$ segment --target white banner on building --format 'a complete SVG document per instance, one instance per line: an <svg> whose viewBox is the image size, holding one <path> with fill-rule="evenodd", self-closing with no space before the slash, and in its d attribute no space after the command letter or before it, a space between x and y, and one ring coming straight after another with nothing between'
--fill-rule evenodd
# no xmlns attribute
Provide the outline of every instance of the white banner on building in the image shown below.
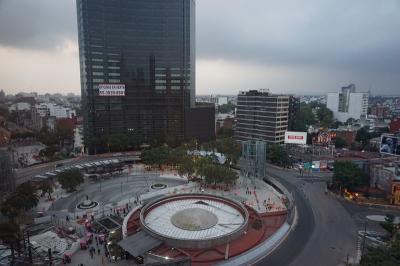
<svg viewBox="0 0 400 266"><path fill-rule="evenodd" d="M285 134L285 143L288 144L306 144L307 140L307 132L302 132L286 131Z"/></svg>
<svg viewBox="0 0 400 266"><path fill-rule="evenodd" d="M99 96L125 96L125 84L99 84Z"/></svg>

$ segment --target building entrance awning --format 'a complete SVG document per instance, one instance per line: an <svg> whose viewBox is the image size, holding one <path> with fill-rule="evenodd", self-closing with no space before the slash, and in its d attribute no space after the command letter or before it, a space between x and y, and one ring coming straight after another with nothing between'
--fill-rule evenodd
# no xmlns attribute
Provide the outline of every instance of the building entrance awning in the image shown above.
<svg viewBox="0 0 400 266"><path fill-rule="evenodd" d="M131 255L136 257L145 253L162 244L162 241L156 238L155 238L143 231L141 231L124 239L119 242L118 243L119 246L126 251L131 254Z"/></svg>

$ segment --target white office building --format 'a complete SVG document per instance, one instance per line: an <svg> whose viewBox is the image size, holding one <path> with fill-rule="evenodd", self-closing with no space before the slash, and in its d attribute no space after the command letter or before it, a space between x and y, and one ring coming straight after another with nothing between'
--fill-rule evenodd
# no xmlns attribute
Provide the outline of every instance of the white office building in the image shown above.
<svg viewBox="0 0 400 266"><path fill-rule="evenodd" d="M365 117L367 115L368 105L369 93L361 92L356 92L355 84L350 84L349 86L341 88L341 92L335 93L328 93L327 100L327 107L333 112L334 116L338 121L342 122L346 122L349 118L358 119L363 116Z"/></svg>

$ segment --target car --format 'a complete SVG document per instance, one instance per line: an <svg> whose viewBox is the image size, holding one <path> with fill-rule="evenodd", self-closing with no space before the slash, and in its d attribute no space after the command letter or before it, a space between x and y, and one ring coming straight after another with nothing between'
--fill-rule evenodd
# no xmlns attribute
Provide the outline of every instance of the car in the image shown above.
<svg viewBox="0 0 400 266"><path fill-rule="evenodd" d="M144 259L143 256L136 256L138 257L134 257L134 260L137 262L135 263L142 264L144 263Z"/></svg>
<svg viewBox="0 0 400 266"><path fill-rule="evenodd" d="M55 168L58 168L64 166L64 164L62 163L56 163L55 166Z"/></svg>

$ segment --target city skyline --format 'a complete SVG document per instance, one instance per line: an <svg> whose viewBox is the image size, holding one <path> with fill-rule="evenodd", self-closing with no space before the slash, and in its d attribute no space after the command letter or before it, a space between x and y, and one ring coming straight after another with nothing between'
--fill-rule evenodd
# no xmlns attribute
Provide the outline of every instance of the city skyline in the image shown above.
<svg viewBox="0 0 400 266"><path fill-rule="evenodd" d="M396 29L400 24L400 19L397 15L400 10L400 3L396 1L377 2L373 1L337 1L330 3L319 1L309 1L305 4L288 1L277 3L269 3L254 0L252 5L240 0L234 2L201 0L197 2L197 33L196 37L197 53L197 94L237 94L240 90L268 88L275 93L316 94L338 91L341 87L354 82L361 92L371 90L373 94L398 94L400 79L396 72L400 67L400 39L396 33ZM3 60L0 63L0 88L8 93L27 92L33 91L41 93L72 92L79 94L80 89L79 76L79 65L75 1L42 1L0 1L0 55Z"/></svg>

